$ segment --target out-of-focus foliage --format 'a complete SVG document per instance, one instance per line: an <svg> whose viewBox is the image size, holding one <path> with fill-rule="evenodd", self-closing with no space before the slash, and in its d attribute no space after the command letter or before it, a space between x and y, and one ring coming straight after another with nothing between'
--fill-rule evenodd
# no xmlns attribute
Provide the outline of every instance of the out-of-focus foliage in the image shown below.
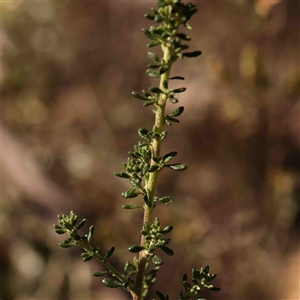
<svg viewBox="0 0 300 300"><path fill-rule="evenodd" d="M138 242L139 234L134 234L142 223L139 213L123 211L121 192L130 187L114 176L136 139L136 128L151 125L153 116L131 97L131 90L140 90L149 84L143 70L148 63L146 41L140 30L149 24L142 17L152 3L142 2L2 2L2 170L2 208L1 287L3 299L124 299L126 295L104 289L99 280L89 274L100 267L92 262L83 263L58 246L59 239L51 230L57 214L68 213L71 207L97 227L95 239L107 250L113 243L118 250L114 256L131 259L127 247ZM186 78L187 91L181 100L185 107L180 131L171 132L165 146L165 153L177 147L180 157L189 167L184 174L163 173L158 192L171 195L174 200L173 211L159 207L166 223L173 225L173 248L178 250L159 276L157 290L169 290L170 300L177 296L182 273L194 266L208 264L219 275L216 285L222 287L222 292L213 295L214 299L299 299L298 279L299 249L299 149L299 82L299 3L294 1L244 1L197 2L199 11L193 22L193 40L195 48L203 51L202 59L197 62L187 60L177 64L178 72ZM182 234L180 230L187 225L190 235ZM186 257L184 265L176 261L176 257Z"/></svg>

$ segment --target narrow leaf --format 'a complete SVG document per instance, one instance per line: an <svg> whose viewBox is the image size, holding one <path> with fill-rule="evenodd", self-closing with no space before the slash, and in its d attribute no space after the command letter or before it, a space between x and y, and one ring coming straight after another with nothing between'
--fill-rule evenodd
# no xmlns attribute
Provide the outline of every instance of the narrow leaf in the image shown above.
<svg viewBox="0 0 300 300"><path fill-rule="evenodd" d="M142 100L146 100L149 98L147 97L146 97L137 93L138 92L133 91L132 94L135 98Z"/></svg>
<svg viewBox="0 0 300 300"><path fill-rule="evenodd" d="M177 103L178 103L178 99L173 97L169 97L169 101L174 104Z"/></svg>
<svg viewBox="0 0 300 300"><path fill-rule="evenodd" d="M123 205L122 208L125 209L131 209L142 208L143 210L143 207L142 206L134 205Z"/></svg>
<svg viewBox="0 0 300 300"><path fill-rule="evenodd" d="M174 89L174 93L180 93L186 91L186 88L183 87L183 88Z"/></svg>
<svg viewBox="0 0 300 300"><path fill-rule="evenodd" d="M171 152L163 156L163 160L165 163L168 162L179 153L176 152L174 151L172 152Z"/></svg>
<svg viewBox="0 0 300 300"><path fill-rule="evenodd" d="M88 237L87 235L87 239L89 242L94 232L94 226L93 225L89 228Z"/></svg>
<svg viewBox="0 0 300 300"><path fill-rule="evenodd" d="M113 280L109 278L106 278L102 280L102 283L106 286L110 288L117 288L123 286L123 283L120 282L116 280Z"/></svg>
<svg viewBox="0 0 300 300"><path fill-rule="evenodd" d="M170 256L174 255L174 254L173 250L165 246L163 246L159 247L159 248L168 255Z"/></svg>
<svg viewBox="0 0 300 300"><path fill-rule="evenodd" d="M167 136L167 131L163 131L160 135L161 139L162 142Z"/></svg>
<svg viewBox="0 0 300 300"><path fill-rule="evenodd" d="M67 230L62 228L61 226L57 225L53 225L54 228L56 233L59 234L63 234L67 232Z"/></svg>
<svg viewBox="0 0 300 300"><path fill-rule="evenodd" d="M166 298L161 292L157 291L156 290L156 294L159 298L159 300L169 300L169 298L167 294Z"/></svg>
<svg viewBox="0 0 300 300"><path fill-rule="evenodd" d="M193 51L195 52L190 52L182 53L183 56L186 57L190 58L199 56L203 53L200 51Z"/></svg>
<svg viewBox="0 0 300 300"><path fill-rule="evenodd" d="M165 116L165 121L169 121L179 123L181 122L179 120L168 115Z"/></svg>
<svg viewBox="0 0 300 300"><path fill-rule="evenodd" d="M185 80L185 78L180 76L175 76L168 79L172 80Z"/></svg>
<svg viewBox="0 0 300 300"><path fill-rule="evenodd" d="M154 165L150 167L148 171L149 173L156 172L154 171L158 170L159 166L155 165Z"/></svg>
<svg viewBox="0 0 300 300"><path fill-rule="evenodd" d="M153 105L153 104L157 102L153 100L149 100L151 101L147 101L142 105L146 107L147 106Z"/></svg>
<svg viewBox="0 0 300 300"><path fill-rule="evenodd" d="M137 253L143 250L145 250L145 247L138 245L134 245L128 248L129 252L133 253Z"/></svg>
<svg viewBox="0 0 300 300"><path fill-rule="evenodd" d="M168 69L169 68L168 65L164 65L160 68L159 73L161 74L165 73Z"/></svg>
<svg viewBox="0 0 300 300"><path fill-rule="evenodd" d="M122 196L125 198L134 198L138 196L139 194L140 193L136 192L136 188L132 188L128 190L127 191L122 193Z"/></svg>
<svg viewBox="0 0 300 300"><path fill-rule="evenodd" d="M174 170L178 171L182 171L188 168L187 167L185 164L173 164L171 165L166 165L166 167L168 167Z"/></svg>
<svg viewBox="0 0 300 300"><path fill-rule="evenodd" d="M184 111L184 107L182 106L180 107L179 107L170 114L169 116L174 117L180 116L183 112Z"/></svg>
<svg viewBox="0 0 300 300"><path fill-rule="evenodd" d="M187 35L182 33L178 33L177 35L176 33L176 36L183 40L188 41L192 40L191 39L191 37Z"/></svg>
<svg viewBox="0 0 300 300"><path fill-rule="evenodd" d="M148 69L146 72L146 74L150 77L156 78L160 77L160 73L152 69Z"/></svg>
<svg viewBox="0 0 300 300"><path fill-rule="evenodd" d="M78 230L84 226L86 222L86 219L82 219L84 220L80 221L80 223L78 224L76 229Z"/></svg>
<svg viewBox="0 0 300 300"><path fill-rule="evenodd" d="M160 61L159 58L158 54L153 52L148 52L148 57L153 60L157 63Z"/></svg>
<svg viewBox="0 0 300 300"><path fill-rule="evenodd" d="M148 30L146 29L142 29L142 30L146 37L148 37L150 39L155 40L155 38L152 33Z"/></svg>
<svg viewBox="0 0 300 300"><path fill-rule="evenodd" d="M161 230L161 232L162 234L166 234L172 231L173 227L174 226L167 226Z"/></svg>
<svg viewBox="0 0 300 300"><path fill-rule="evenodd" d="M118 177L127 179L131 178L130 174L126 172L117 172L114 174Z"/></svg>
<svg viewBox="0 0 300 300"><path fill-rule="evenodd" d="M167 205L172 203L173 201L173 199L171 197L167 196L160 198L157 200Z"/></svg>
<svg viewBox="0 0 300 300"><path fill-rule="evenodd" d="M144 196L144 200L147 206L150 207L151 207L151 200L150 196L148 192L146 192L146 194Z"/></svg>
<svg viewBox="0 0 300 300"><path fill-rule="evenodd" d="M192 30L193 28L189 23L185 23L184 25L187 29Z"/></svg>
<svg viewBox="0 0 300 300"><path fill-rule="evenodd" d="M154 20L155 18L155 16L149 14L145 14L144 17L149 18L147 19Z"/></svg>
<svg viewBox="0 0 300 300"><path fill-rule="evenodd" d="M157 40L152 42L151 42L147 44L148 49L149 48L157 46L157 45L161 44L161 42Z"/></svg>
<svg viewBox="0 0 300 300"><path fill-rule="evenodd" d="M92 273L93 276L98 277L105 276L103 275L107 274L107 271L96 271Z"/></svg>
<svg viewBox="0 0 300 300"><path fill-rule="evenodd" d="M149 90L154 93L163 93L163 91L158 87L150 87Z"/></svg>
<svg viewBox="0 0 300 300"><path fill-rule="evenodd" d="M106 259L110 257L110 255L111 257L114 252L115 251L115 247L112 247L105 255L105 257Z"/></svg>

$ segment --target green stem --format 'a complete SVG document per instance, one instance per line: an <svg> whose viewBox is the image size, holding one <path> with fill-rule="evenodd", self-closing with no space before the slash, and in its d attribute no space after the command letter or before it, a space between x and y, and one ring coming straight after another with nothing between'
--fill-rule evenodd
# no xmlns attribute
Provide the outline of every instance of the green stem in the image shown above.
<svg viewBox="0 0 300 300"><path fill-rule="evenodd" d="M138 269L137 271L134 289L138 293L133 295L133 300L143 300L143 288L145 273L145 269L147 262L149 258L149 252L146 250L142 250L144 251L139 252ZM159 171L154 171L156 172L150 173L149 178L145 180L145 189L150 196L151 207L144 203L144 214L143 223L152 224L152 215L154 200L155 190ZM159 94L161 95L156 105L155 106L156 110L155 115L155 123L156 131L159 135L163 131L163 127L165 123L165 108L167 99L167 95L163 94ZM172 63L171 59L172 55L172 47L162 46L162 48L164 55L163 59L168 65L168 70L161 76L160 81L160 89L165 90L163 83L169 81L169 76ZM161 139L158 134L152 141L150 146L152 150L152 155L155 157L160 157ZM147 241L142 234L140 246L147 246ZM156 163L152 158L151 162L151 166L156 165Z"/></svg>
<svg viewBox="0 0 300 300"><path fill-rule="evenodd" d="M127 278L117 270L110 264L108 260L103 257L98 253L97 252L93 252L93 249L89 242L86 240L78 240L74 241L77 246L79 246L88 252L89 252L93 253L93 257L96 259L105 266L107 270L111 273L112 276L118 278L121 282L125 284L127 282ZM134 287L130 284L129 284L127 289L131 291L135 290L134 289Z"/></svg>

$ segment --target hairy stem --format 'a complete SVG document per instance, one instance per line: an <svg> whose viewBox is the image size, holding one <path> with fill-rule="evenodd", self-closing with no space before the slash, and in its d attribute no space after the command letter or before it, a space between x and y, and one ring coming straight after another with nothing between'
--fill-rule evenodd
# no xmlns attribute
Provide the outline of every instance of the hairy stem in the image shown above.
<svg viewBox="0 0 300 300"><path fill-rule="evenodd" d="M144 300L142 295L146 264L149 258L149 254L147 250L144 250L139 253L138 267L134 289L138 293L133 295L133 300ZM155 189L159 171L156 171L152 173L151 172L149 178L145 180L145 189L148 193L150 197L151 202L151 207L144 203L144 214L143 223L152 224L152 215L154 200ZM155 114L155 122L156 132L159 134L163 131L163 127L165 123L165 109L167 98L166 94L160 94L160 98L155 106L156 111ZM172 64L171 59L172 51L172 47L162 46L162 48L164 55L164 60L168 65L168 69L160 78L160 89L165 90L163 83L167 82L168 84L170 71ZM158 135L152 139L151 145L152 153L153 157L160 157L161 139L159 135ZM140 246L147 246L147 241L142 234ZM151 162L151 166L156 165L156 163L152 158Z"/></svg>
<svg viewBox="0 0 300 300"><path fill-rule="evenodd" d="M108 260L103 257L98 253L93 251L93 249L91 245L88 241L84 240L76 240L75 243L78 246L89 252L93 252L93 256L96 259L106 267L106 268L112 276L118 278L121 282L125 283L127 282L127 278L117 270L110 264ZM134 288L133 286L129 284L128 289L129 290L131 291L135 289Z"/></svg>

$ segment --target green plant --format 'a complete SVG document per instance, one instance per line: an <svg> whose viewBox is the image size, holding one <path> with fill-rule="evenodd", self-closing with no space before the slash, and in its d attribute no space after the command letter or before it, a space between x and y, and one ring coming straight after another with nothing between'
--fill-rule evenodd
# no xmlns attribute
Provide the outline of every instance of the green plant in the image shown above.
<svg viewBox="0 0 300 300"><path fill-rule="evenodd" d="M124 170L115 174L119 177L127 179L133 187L122 194L125 199L139 197L143 199L141 205L128 204L123 206L124 209L140 209L143 213L143 225L140 244L129 247L130 252L137 253L132 262L127 261L122 271L117 270L108 262L115 249L113 246L105 255L98 247L93 247L90 242L95 228L90 226L89 233L82 236L77 232L85 223L85 219L77 224L78 216L71 212L69 216L65 215L58 216L59 225L54 225L55 231L59 234L67 233L69 238L60 243L61 247L68 248L74 246L79 246L84 249L82 256L84 262L95 258L105 266L106 270L94 272L93 275L98 277L110 274L112 278L106 278L102 280L104 285L111 288L122 287L131 294L134 300L141 300L145 298L151 285L155 282L157 273L163 263L157 250L161 250L169 256L173 256L173 251L167 246L170 242L170 238L164 237L174 228L170 226L161 227L158 216L153 220L153 211L157 203L170 204L172 200L171 196L157 197L155 191L158 176L161 171L166 168L181 172L187 168L185 164L179 163L170 163L177 154L176 151L161 155L161 144L168 134L164 127L173 123L179 123L178 117L185 111L183 106L176 108L171 114L166 114L165 108L168 100L173 104L178 103L177 94L184 92L185 88L169 88L169 80L185 80L180 76L170 77L171 67L176 60L186 57L196 57L200 55L201 51L184 52L190 47L182 42L192 40L189 36L178 31L180 24L189 29L193 29L188 22L197 9L193 3L184 4L179 0L158 0L158 8L152 8L152 14L146 14L145 17L158 23L158 27L152 26L148 29L143 29L144 34L152 41L146 46L153 47L160 45L163 53L163 58L153 52L148 52L149 58L153 60L146 72L151 78L160 78L159 86L150 87L147 91L143 90L141 94L136 92L132 93L134 97L143 101L145 106L154 106L153 112L155 116L154 127L150 130L141 127L137 132L142 140L135 146L133 151L129 152L130 158L123 164ZM192 283L188 283L187 274L183 275L184 292L180 293L178 300L196 298L205 287L215 291L220 290L210 283L217 275L209 273L209 266L198 269L192 268ZM165 296L157 290L156 295L161 300L168 300L169 296Z"/></svg>

